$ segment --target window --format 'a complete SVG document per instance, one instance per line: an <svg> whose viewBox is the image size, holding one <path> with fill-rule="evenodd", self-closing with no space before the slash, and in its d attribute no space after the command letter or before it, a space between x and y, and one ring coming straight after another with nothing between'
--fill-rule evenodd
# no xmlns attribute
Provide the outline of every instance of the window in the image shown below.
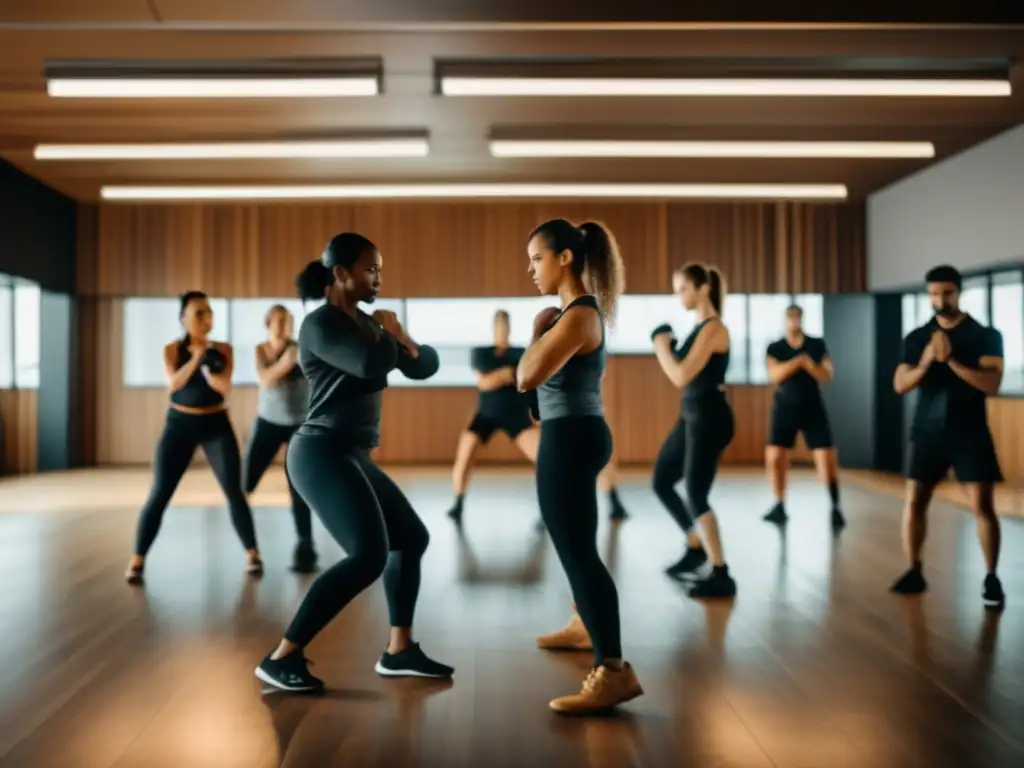
<svg viewBox="0 0 1024 768"><path fill-rule="evenodd" d="M12 387L14 382L14 367L13 363L14 355L14 303L10 279L4 275L0 275L0 389L7 389Z"/></svg>
<svg viewBox="0 0 1024 768"><path fill-rule="evenodd" d="M722 320L729 330L730 334L730 356L729 365L725 375L727 383L743 384L748 383L753 369L757 367L751 364L750 351L748 340L750 333L748 321L748 296L741 294L727 294L725 300L722 313ZM763 362L760 367L764 367Z"/></svg>
<svg viewBox="0 0 1024 768"><path fill-rule="evenodd" d="M966 312L983 325L990 325L991 321L989 305L988 275L964 279L960 297L959 304L961 311Z"/></svg>
<svg viewBox="0 0 1024 768"><path fill-rule="evenodd" d="M14 319L14 357L13 374L14 386L18 388L33 389L39 387L40 350L41 294L40 287L36 284L25 281L15 281L13 289Z"/></svg>
<svg viewBox="0 0 1024 768"><path fill-rule="evenodd" d="M388 379L391 386L475 386L475 376L470 366L470 354L473 347L493 344L493 314L500 309L508 311L510 319L510 343L517 346L528 346L531 337L534 317L542 308L553 305L554 298L539 296L535 297L435 299L406 299L405 304L405 327L416 341L436 347L440 360L438 374L426 381L411 381L397 373ZM374 306L380 308L381 302L377 301Z"/></svg>
<svg viewBox="0 0 1024 768"><path fill-rule="evenodd" d="M751 294L749 298L750 335L749 340L749 376L744 380L752 384L764 384L768 382L766 359L766 352L769 344L783 337L785 333L786 308L792 303L792 296L788 294ZM734 352L738 345L734 334L733 341Z"/></svg>
<svg viewBox="0 0 1024 768"><path fill-rule="evenodd" d="M125 300L123 310L124 343L123 352L124 385L131 387L164 387L166 382L162 353L163 346L176 338L181 338L183 334L179 319L179 300L175 298L130 298ZM228 341L228 331L231 319L227 299L210 298L214 319L212 338L221 341Z"/></svg>
<svg viewBox="0 0 1024 768"><path fill-rule="evenodd" d="M992 325L1003 335L1004 355L1004 374L1000 392L1007 394L1024 394L1024 288L1021 271L994 273L992 288Z"/></svg>
<svg viewBox="0 0 1024 768"><path fill-rule="evenodd" d="M902 322L902 337L905 338L918 326L917 317L917 294L902 294L901 318Z"/></svg>
<svg viewBox="0 0 1024 768"><path fill-rule="evenodd" d="M935 311L931 304L931 300L927 293L917 295L917 315L915 327L920 327L929 321L935 313Z"/></svg>
<svg viewBox="0 0 1024 768"><path fill-rule="evenodd" d="M794 296L792 303L800 307L803 311L803 328L806 335L817 337L822 337L824 333L824 298L822 294L800 294Z"/></svg>
<svg viewBox="0 0 1024 768"><path fill-rule="evenodd" d="M695 315L683 308L678 297L673 294L661 295L625 295L620 298L616 315L616 325L610 330L607 340L607 351L612 354L653 354L653 345L651 339L651 333L657 326L666 323L673 327L676 337L680 342L690 333L695 323Z"/></svg>

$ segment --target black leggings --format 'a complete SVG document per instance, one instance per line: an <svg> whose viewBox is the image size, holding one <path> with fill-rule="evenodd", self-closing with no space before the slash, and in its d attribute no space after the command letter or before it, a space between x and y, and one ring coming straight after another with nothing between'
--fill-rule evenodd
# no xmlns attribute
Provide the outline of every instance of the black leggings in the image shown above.
<svg viewBox="0 0 1024 768"><path fill-rule="evenodd" d="M612 435L602 416L583 417L565 417L543 422L536 471L539 502L542 517L569 581L577 609L593 643L597 666L608 658L622 658L617 588L598 552L596 537L598 522L597 477L612 456Z"/></svg>
<svg viewBox="0 0 1024 768"><path fill-rule="evenodd" d="M355 597L383 575L391 626L408 628L412 625L420 584L420 564L429 542L427 529L397 485L370 459L368 451L340 448L332 438L296 435L289 444L287 459L296 489L318 516L331 535L346 550L347 556L320 575L311 586L285 634L285 639L303 648Z"/></svg>
<svg viewBox="0 0 1024 768"><path fill-rule="evenodd" d="M655 493L683 531L689 533L694 525L694 519L688 510L683 500L676 491L675 487L684 476L684 465L686 457L686 429L685 422L681 417L663 443L655 460L652 483Z"/></svg>
<svg viewBox="0 0 1024 768"><path fill-rule="evenodd" d="M688 532L693 526L693 521L711 510L709 496L717 471L721 455L734 438L734 419L732 410L725 398L717 396L689 405L685 417L679 420L659 451L654 470L654 490L683 530ZM681 479L685 479L685 487L688 509L673 488Z"/></svg>
<svg viewBox="0 0 1024 768"><path fill-rule="evenodd" d="M244 465L244 489L247 494L253 493L263 475L273 461L280 447L288 444L298 425L279 425L257 417L255 421L247 448ZM286 461L284 468L290 495L293 516L300 545L312 545L311 511L292 483Z"/></svg>
<svg viewBox="0 0 1024 768"><path fill-rule="evenodd" d="M241 485L241 462L238 444L226 411L210 414L187 414L170 408L165 427L156 447L154 466L154 482L147 500L139 515L135 554L146 556L158 533L164 513L197 448L201 445L229 506L232 522L244 547L248 550L257 548L252 514Z"/></svg>

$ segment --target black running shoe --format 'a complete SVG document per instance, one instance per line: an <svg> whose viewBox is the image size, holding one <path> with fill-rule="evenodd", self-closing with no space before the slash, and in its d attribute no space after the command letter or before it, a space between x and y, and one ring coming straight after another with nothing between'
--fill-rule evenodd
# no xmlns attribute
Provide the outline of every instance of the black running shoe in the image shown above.
<svg viewBox="0 0 1024 768"><path fill-rule="evenodd" d="M920 570L916 568L912 568L902 575L890 588L890 592L901 595L914 595L924 593L927 588L927 584Z"/></svg>
<svg viewBox="0 0 1024 768"><path fill-rule="evenodd" d="M779 525L786 523L788 519L788 516L785 510L784 504L780 503L776 503L767 514L764 515L762 519L767 522L773 523Z"/></svg>
<svg viewBox="0 0 1024 768"><path fill-rule="evenodd" d="M316 572L317 566L318 556L311 542L300 542L296 547L293 557L292 572L303 574L308 574Z"/></svg>
<svg viewBox="0 0 1024 768"><path fill-rule="evenodd" d="M609 517L612 520L623 520L629 517L629 514L619 498L618 494L613 492L609 495L611 507Z"/></svg>
<svg viewBox="0 0 1024 768"><path fill-rule="evenodd" d="M735 596L737 589L735 581L729 574L727 565L714 568L710 576L706 579L695 582L688 591L688 596L692 598L731 598Z"/></svg>
<svg viewBox="0 0 1024 768"><path fill-rule="evenodd" d="M324 682L310 673L308 668L311 663L301 652L296 651L278 660L274 660L268 655L255 670L256 677L263 682L283 691L299 693L318 693L324 690Z"/></svg>
<svg viewBox="0 0 1024 768"><path fill-rule="evenodd" d="M696 548L688 547L683 557L665 570L666 574L674 578L680 578L691 575L707 562L707 554L703 547Z"/></svg>
<svg viewBox="0 0 1024 768"><path fill-rule="evenodd" d="M375 666L375 671L382 676L395 677L402 677L406 676L445 679L451 678L454 672L454 668L431 660L422 651L418 643L414 643L403 651L392 655L385 651Z"/></svg>
<svg viewBox="0 0 1024 768"><path fill-rule="evenodd" d="M983 592L983 601L986 607L990 609L1002 609L1005 603L1005 595L1000 581L995 574L988 574L985 578Z"/></svg>
<svg viewBox="0 0 1024 768"><path fill-rule="evenodd" d="M448 517L457 523L461 521L463 513L463 505L461 501L456 501L447 513Z"/></svg>
<svg viewBox="0 0 1024 768"><path fill-rule="evenodd" d="M833 531L837 532L846 527L846 520L839 507L833 507L831 511L831 524Z"/></svg>

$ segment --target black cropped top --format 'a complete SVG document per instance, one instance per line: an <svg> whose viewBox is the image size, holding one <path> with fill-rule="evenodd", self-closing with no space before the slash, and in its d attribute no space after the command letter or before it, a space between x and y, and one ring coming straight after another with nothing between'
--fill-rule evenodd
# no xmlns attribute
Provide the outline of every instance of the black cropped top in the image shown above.
<svg viewBox="0 0 1024 768"><path fill-rule="evenodd" d="M207 358L196 370L181 389L175 391L170 394L171 403L185 407L194 408L206 408L223 404L224 396L210 385L201 368L206 366L210 357L222 357L216 349L211 347L207 354ZM177 365L177 371L188 362L191 356L188 347L187 339L178 344Z"/></svg>

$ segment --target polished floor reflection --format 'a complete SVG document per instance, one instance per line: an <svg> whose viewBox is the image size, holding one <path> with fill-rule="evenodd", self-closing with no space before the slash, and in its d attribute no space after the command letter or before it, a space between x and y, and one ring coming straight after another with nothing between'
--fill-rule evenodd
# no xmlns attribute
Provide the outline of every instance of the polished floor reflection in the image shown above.
<svg viewBox="0 0 1024 768"><path fill-rule="evenodd" d="M416 631L430 653L458 668L454 684L380 680L372 668L386 638L387 613L379 587L365 594L309 648L315 671L332 688L324 698L307 699L263 693L251 670L279 636L309 582L287 570L294 535L279 476L270 477L254 511L268 572L258 583L244 576L242 552L208 473L193 471L166 518L140 591L121 579L146 473L80 473L0 487L0 765L21 768L196 768L296 766L550 767L803 766L810 768L999 767L1024 765L1024 520L1005 521L1002 573L1009 603L1001 615L984 612L980 598L983 567L970 516L946 502L935 505L926 562L932 591L919 600L890 597L886 589L903 565L899 549L899 501L865 487L847 486L843 495L850 526L838 540L831 537L825 493L807 474L795 474L785 533L759 522L769 498L758 474L728 474L712 494L740 594L734 602L705 605L691 601L660 572L679 552L681 539L640 475L627 476L622 495L634 516L619 526L603 520L598 543L619 585L625 649L648 693L613 717L565 720L547 712L547 699L576 689L591 659L585 654L546 654L534 649L534 637L563 624L571 597L547 538L534 530L537 514L531 478L519 472L482 474L471 489L461 533L445 516L449 495L445 472L395 472L431 530ZM318 526L317 539L326 562L341 555Z"/></svg>

